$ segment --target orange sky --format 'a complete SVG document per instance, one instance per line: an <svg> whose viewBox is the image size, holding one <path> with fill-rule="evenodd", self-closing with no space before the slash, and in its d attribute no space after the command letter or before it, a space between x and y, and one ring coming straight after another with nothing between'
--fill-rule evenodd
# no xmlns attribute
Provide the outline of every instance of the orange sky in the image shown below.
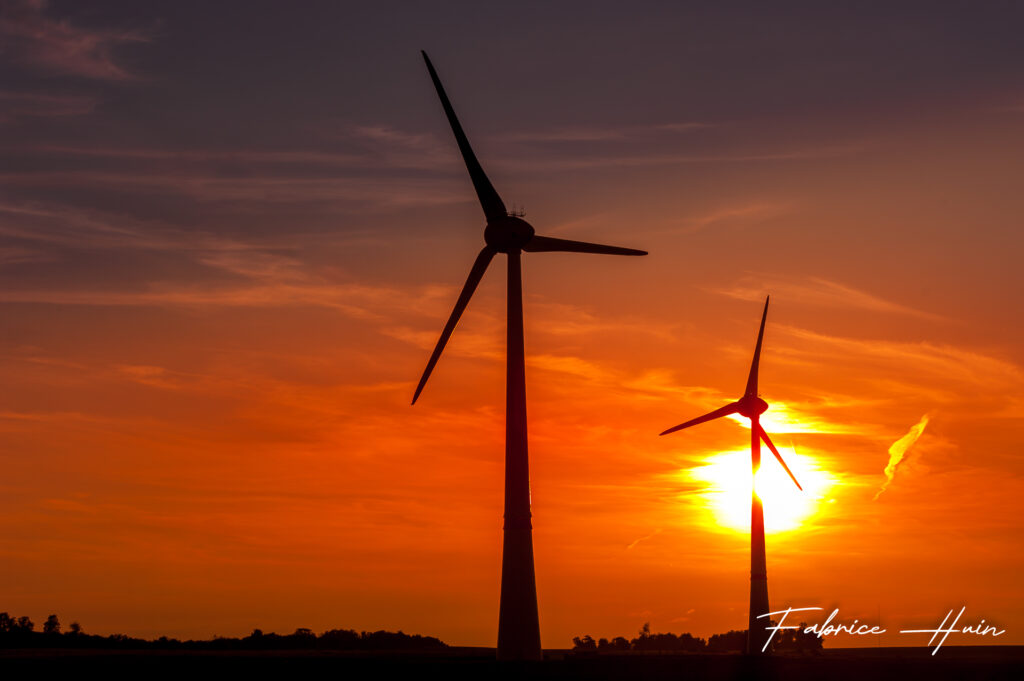
<svg viewBox="0 0 1024 681"><path fill-rule="evenodd" d="M283 95L250 121L244 52L191 83L170 57L189 37L184 10L160 5L165 29L112 3L96 17L77 18L62 5L2 18L0 29L17 37L18 20L67 25L105 37L73 67L24 37L3 67L13 78L0 131L11 165L0 191L0 539L0 609L42 621L51 611L93 633L191 637L311 628L404 629L467 645L495 644L500 564L504 418L504 258L494 261L416 407L408 400L483 237L478 208L416 50L427 44L485 168L507 203L522 204L542 234L647 249L646 259L540 253L524 255L528 403L537 582L543 645L566 648L574 635L634 636L640 627L705 636L746 626L749 537L714 524L707 485L692 474L713 455L744 448L750 431L727 419L661 438L656 433L738 397L745 382L764 294L772 295L761 367L761 395L801 427L765 423L785 456L794 448L834 480L798 530L768 534L769 593L773 606L818 606L896 629L937 625L950 607L1006 628L998 644L1024 644L1022 398L1021 150L1020 58L957 43L979 70L924 66L893 81L849 65L874 53L870 44L823 49L817 41L759 43L779 69L780 102L766 96L754 77L732 94L665 59L635 109L599 102L643 85L612 78L573 82L594 97L552 91L563 75L488 54L484 75L473 41L451 43L402 20L412 46L370 52L365 69L337 53L332 67L360 103L325 98L320 113L297 112ZM625 60L635 70L676 44L642 21L621 28L644 49ZM882 495L890 447L926 415L929 423ZM582 59L547 25L537 29L541 65ZM286 92L320 87L307 72L297 83L266 65L263 85ZM830 67L817 94L800 66L817 59ZM193 36L202 57L225 49L212 30ZM658 82L704 94L714 105L664 92ZM610 36L615 21L598 12L586 30ZM552 108L550 123L538 112L516 117L525 100ZM924 52L942 47L938 28L912 45ZM925 644L926 637L885 635L881 645ZM818 103L798 112L781 103L787 93ZM230 100L217 100L218 77L236 84ZM252 19L256 36L275 30L269 17ZM387 87L360 81L367 68ZM292 37L267 48L283 56ZM1018 66L996 72L986 59Z"/></svg>

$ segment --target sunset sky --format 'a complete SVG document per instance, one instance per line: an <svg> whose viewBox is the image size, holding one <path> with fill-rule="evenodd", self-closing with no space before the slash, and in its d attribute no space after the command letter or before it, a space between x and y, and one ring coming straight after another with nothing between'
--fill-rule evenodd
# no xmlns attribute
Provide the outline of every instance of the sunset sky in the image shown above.
<svg viewBox="0 0 1024 681"><path fill-rule="evenodd" d="M0 1L0 611L43 621L50 612L90 633L193 637L308 628L401 629L464 645L494 645L497 631L504 441L504 257L496 258L415 408L411 394L483 240L483 217L418 50L428 51L491 182L544 235L646 249L645 259L543 252L523 255L530 451L537 582L543 646L568 648L574 635L634 637L641 627L704 636L745 627L749 582L749 429L729 418L659 438L659 432L742 395L765 295L771 294L761 367L766 428L808 490L802 495L785 479L767 503L769 596L773 607L817 606L895 630L936 626L951 607L1006 629L998 640L948 639L952 643L1024 644L1024 267L1024 41L1021 3L899 3L884 9L816 3L502 3L59 2ZM881 645L925 645L929 636L888 634ZM891 447L906 453L884 492ZM825 645L878 645L846 636Z"/></svg>

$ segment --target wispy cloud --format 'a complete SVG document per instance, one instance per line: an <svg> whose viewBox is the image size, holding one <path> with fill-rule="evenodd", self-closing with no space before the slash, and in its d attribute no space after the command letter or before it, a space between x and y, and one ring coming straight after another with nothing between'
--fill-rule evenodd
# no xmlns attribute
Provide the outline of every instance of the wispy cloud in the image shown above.
<svg viewBox="0 0 1024 681"><path fill-rule="evenodd" d="M638 544L651 539L662 532L660 528L645 536L639 538L630 543L626 548L628 550L635 548ZM689 612L693 612L692 610Z"/></svg>
<svg viewBox="0 0 1024 681"><path fill-rule="evenodd" d="M889 448L889 461L884 471L887 479L874 497L876 501L892 482L896 473L909 457L910 450L922 435L929 421L929 415L922 416L919 422L911 427L909 431Z"/></svg>
<svg viewBox="0 0 1024 681"><path fill-rule="evenodd" d="M90 113L96 108L96 99L91 97L75 95L65 95L4 91L0 91L0 123L10 122L19 118L30 117L58 117L82 115Z"/></svg>
<svg viewBox="0 0 1024 681"><path fill-rule="evenodd" d="M250 164L323 166L356 170L459 170L458 151L451 145L442 143L435 135L409 132L383 125L344 124L338 129L320 130L319 148L281 149L218 149L75 145L71 144L45 144L10 147L15 151L36 153L57 156L66 156L127 161L160 161L177 164L237 163L242 167Z"/></svg>
<svg viewBox="0 0 1024 681"><path fill-rule="evenodd" d="M763 301L767 294L777 295L792 303L830 307L839 306L888 313L900 314L930 320L946 320L943 317L883 299L874 295L840 283L817 277L811 277L799 280L790 280L759 276L747 276L729 287L709 289L716 293L745 301Z"/></svg>
<svg viewBox="0 0 1024 681"><path fill-rule="evenodd" d="M46 12L48 2L44 0L8 0L0 6L0 36L4 37L6 51L19 61L50 72L103 80L129 80L137 77L115 61L114 50L121 45L148 41L147 37L138 31L73 26L69 21L50 18Z"/></svg>
<svg viewBox="0 0 1024 681"><path fill-rule="evenodd" d="M455 356L484 359L499 361L505 359L504 346L495 327L493 333L483 332L470 332L461 328L446 345L443 356ZM389 326L382 329L382 333L388 336L416 346L425 351L432 350L438 341L439 329L414 329L404 326Z"/></svg>
<svg viewBox="0 0 1024 681"><path fill-rule="evenodd" d="M579 170L593 168L657 167L679 165L704 164L795 162L847 156L863 152L863 143L841 143L788 149L767 149L763 151L743 151L696 154L689 153L675 154L655 151L645 154L579 154L575 156L563 154L547 157L528 157L507 159L502 162L503 167L519 170Z"/></svg>
<svg viewBox="0 0 1024 681"><path fill-rule="evenodd" d="M595 142L617 140L668 133L686 133L710 127L714 124L698 122L676 122L661 124L609 126L580 126L556 128L546 130L524 131L505 134L499 138L506 140L520 142Z"/></svg>
<svg viewBox="0 0 1024 681"><path fill-rule="evenodd" d="M147 365L120 365L116 369L133 381L145 385L167 389L174 389L180 387L179 383L170 378L169 372L163 367Z"/></svg>
<svg viewBox="0 0 1024 681"><path fill-rule="evenodd" d="M24 150L46 154L129 160L193 162L199 163L214 162L262 163L273 164L312 164L346 166L351 166L366 159L363 155L351 153L305 150L230 150L174 149L121 147L102 147L55 145L39 145Z"/></svg>
<svg viewBox="0 0 1024 681"><path fill-rule="evenodd" d="M253 176L221 176L197 173L76 171L60 172L7 173L0 176L0 180L8 184L26 186L101 187L121 191L130 190L186 196L200 202L227 202L266 203L374 204L380 206L415 206L463 203L473 200L455 181L440 178L340 177L288 174Z"/></svg>
<svg viewBox="0 0 1024 681"><path fill-rule="evenodd" d="M353 125L342 130L342 140L357 145L363 154L377 163L392 167L441 170L457 168L462 162L457 162L458 154L454 147L447 139L442 142L434 134L418 133L411 133L388 126L378 125Z"/></svg>
<svg viewBox="0 0 1024 681"><path fill-rule="evenodd" d="M0 302L95 306L168 306L201 307L215 306L248 307L315 306L339 310L357 318L370 319L384 319L379 310L389 307L398 306L411 310L423 302L415 303L409 291L356 284L304 283L253 284L235 287L194 287L163 285L155 285L139 291L75 290L0 290ZM423 290L423 296L432 297L433 291L428 287Z"/></svg>
<svg viewBox="0 0 1024 681"><path fill-rule="evenodd" d="M1019 389L1024 383L1024 371L1012 362L971 350L948 345L942 345L926 342L904 342L836 337L786 325L777 325L777 329L790 336L810 343L816 356L820 358L825 356L866 359L871 359L897 365L905 372L913 372L935 378L941 378L944 385L948 386L954 382L979 387L991 392L1003 390L1008 388Z"/></svg>
<svg viewBox="0 0 1024 681"><path fill-rule="evenodd" d="M158 249L171 248L189 251L197 249L212 249L228 246L239 249L243 246L223 238L201 233L191 232L117 215L103 214L95 211L54 203L0 201L0 235L19 239L84 249Z"/></svg>
<svg viewBox="0 0 1024 681"><path fill-rule="evenodd" d="M667 369L648 369L639 375L625 380L624 386L641 393L645 393L660 397L670 397L698 405L705 405L714 404L716 408L724 403L726 399L720 391L705 387L680 384L675 378L675 373Z"/></svg>
<svg viewBox="0 0 1024 681"><path fill-rule="evenodd" d="M0 265L29 262L46 262L52 260L51 256L39 250L26 248L15 246L11 247L7 246L0 246Z"/></svg>
<svg viewBox="0 0 1024 681"><path fill-rule="evenodd" d="M565 356L545 354L529 355L526 359L527 365L541 369L571 375L589 381L611 381L612 373L593 362L574 356Z"/></svg>
<svg viewBox="0 0 1024 681"><path fill-rule="evenodd" d="M589 310L573 305L549 302L532 302L531 309L532 326L539 332L559 336L590 336L606 332L633 336L640 335L651 336L666 341L673 341L674 332L680 325L676 322L667 322L611 317L607 315L598 316Z"/></svg>
<svg viewBox="0 0 1024 681"><path fill-rule="evenodd" d="M687 221L687 225L694 231L715 225L740 221L763 220L779 216L788 212L792 209L792 204L788 202L765 202L761 201L738 205L732 205L717 209L691 219Z"/></svg>

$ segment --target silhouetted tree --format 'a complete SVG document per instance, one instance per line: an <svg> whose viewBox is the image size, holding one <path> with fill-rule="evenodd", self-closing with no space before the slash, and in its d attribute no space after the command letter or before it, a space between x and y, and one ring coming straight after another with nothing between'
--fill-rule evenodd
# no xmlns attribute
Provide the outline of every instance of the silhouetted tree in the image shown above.
<svg viewBox="0 0 1024 681"><path fill-rule="evenodd" d="M702 652L705 648L705 643L703 639L696 638L688 633L678 635L671 633L664 633L650 634L649 629L640 631L642 635L632 641L632 649L642 651Z"/></svg>
<svg viewBox="0 0 1024 681"><path fill-rule="evenodd" d="M630 650L630 642L625 637L620 636L613 638L610 644L611 649L617 651L626 651Z"/></svg>
<svg viewBox="0 0 1024 681"><path fill-rule="evenodd" d="M695 637L688 633L684 633L677 637L677 650L684 652L703 652L706 648L706 643L703 639Z"/></svg>
<svg viewBox="0 0 1024 681"><path fill-rule="evenodd" d="M573 637L574 648L572 649L579 651L596 651L598 646L594 639L590 635L586 635L583 637Z"/></svg>
<svg viewBox="0 0 1024 681"><path fill-rule="evenodd" d="M359 648L360 637L357 632L350 630L337 629L327 631L321 634L318 641L319 647L335 650L348 650Z"/></svg>
<svg viewBox="0 0 1024 681"><path fill-rule="evenodd" d="M365 650L416 650L447 647L445 643L434 637L384 631L358 633L352 630L336 629L327 631L318 636L307 628L297 628L293 634L283 636L273 633L266 634L255 628L249 637L242 638L216 637L212 640L196 640L182 641L164 636L152 641L132 638L123 634L99 636L85 634L77 622L71 624L66 634L60 636L60 624L56 615L48 616L41 633L36 633L32 621L26 616L14 618L7 613L0 613L0 648L50 648L54 647L138 650L142 649L177 650L286 650L290 649Z"/></svg>
<svg viewBox="0 0 1024 681"><path fill-rule="evenodd" d="M707 650L710 652L744 652L746 647L747 635L747 630L736 631L731 629L728 633L711 635L707 643Z"/></svg>
<svg viewBox="0 0 1024 681"><path fill-rule="evenodd" d="M415 648L419 649L426 648L445 647L444 643L433 637L426 637L418 635L408 635L401 631L397 632L378 631L373 633L362 632L360 638L360 648L368 650L395 650Z"/></svg>
<svg viewBox="0 0 1024 681"><path fill-rule="evenodd" d="M812 633L804 633L809 624L801 622L798 629L788 630L781 632L776 632L776 636L773 642L773 650L777 652L804 654L820 654L823 648L823 640Z"/></svg>

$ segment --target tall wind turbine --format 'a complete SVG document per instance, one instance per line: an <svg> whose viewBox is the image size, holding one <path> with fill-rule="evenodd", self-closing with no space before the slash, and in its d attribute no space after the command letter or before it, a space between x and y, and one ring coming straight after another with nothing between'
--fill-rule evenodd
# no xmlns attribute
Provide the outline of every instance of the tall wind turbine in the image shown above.
<svg viewBox="0 0 1024 681"><path fill-rule="evenodd" d="M521 216L510 214L485 174L474 154L430 60L423 51L424 60L461 153L486 218L484 233L485 245L475 260L463 289L431 355L411 401L415 404L458 321L493 257L499 253L507 254L507 348L504 536L497 654L499 659L538 660L542 658L538 617L532 542L528 461L521 269L521 252L540 252L561 251L621 255L646 255L645 251L539 236Z"/></svg>
<svg viewBox="0 0 1024 681"><path fill-rule="evenodd" d="M801 487L760 423L758 417L768 409L768 404L758 396L758 369L769 299L767 297L765 304L750 371L744 395L738 400L707 414L668 429L659 435L663 435L732 414L737 413L751 420L751 451L752 477L759 471L761 459L760 443L762 439L801 492ZM761 654L769 635L767 619L757 617L770 612L767 587L764 523L762 503L755 489L752 489L751 518L751 576L747 649L748 654Z"/></svg>

